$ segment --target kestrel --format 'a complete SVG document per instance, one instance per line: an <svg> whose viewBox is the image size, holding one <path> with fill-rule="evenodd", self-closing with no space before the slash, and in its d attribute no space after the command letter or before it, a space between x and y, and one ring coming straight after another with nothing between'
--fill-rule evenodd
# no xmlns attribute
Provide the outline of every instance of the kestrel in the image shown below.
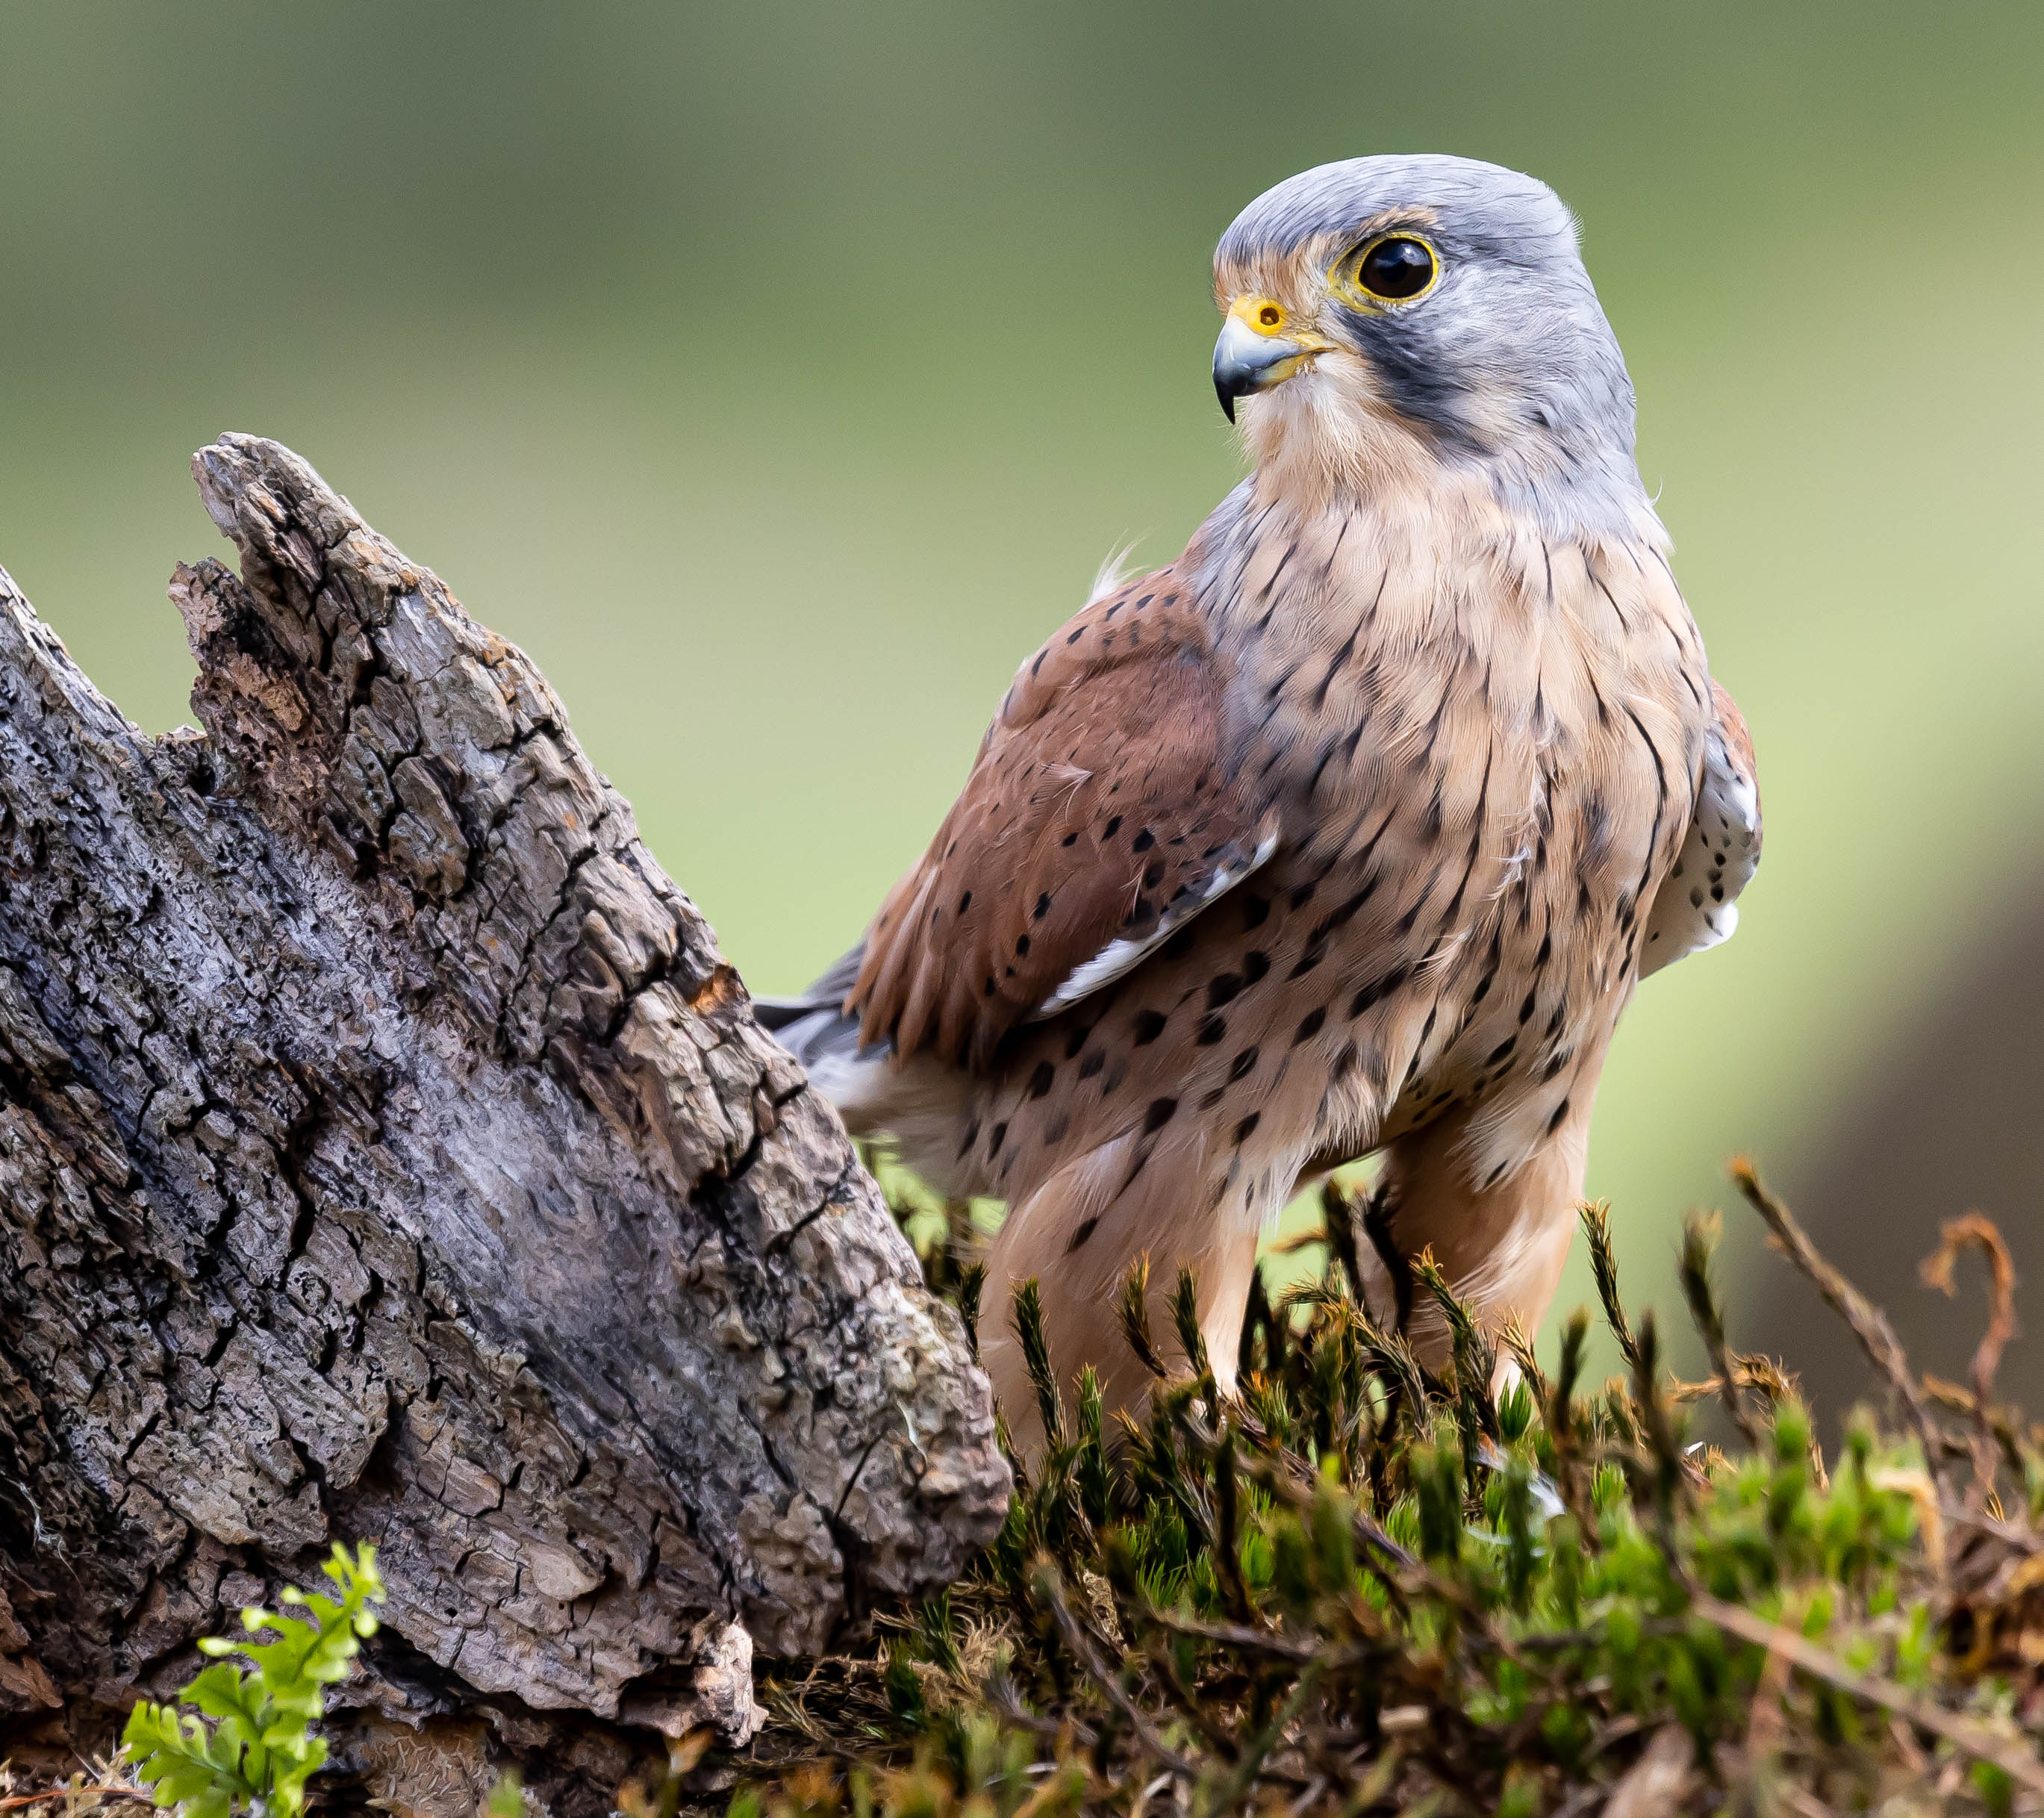
<svg viewBox="0 0 2044 1818"><path fill-rule="evenodd" d="M953 809L855 948L803 998L763 1009L855 1132L886 1132L939 1191L1008 1202L989 1258L982 1352L1019 1439L1036 1437L1033 1401L1006 1313L1012 1284L1038 1278L1056 1368L1097 1367L1113 1406L1143 1391L1113 1311L1126 1271L1147 1254L1158 1293L1189 1266L1215 1369L1229 1374L1262 1230L1316 1173L1381 1151L1387 1197L1364 1291L1386 1323L1400 1316L1395 1264L1427 1248L1487 1325L1535 1327L1555 1289L1576 1223L1593 1095L1612 1030L1639 977L1730 936L1762 832L1751 748L1739 709L1713 680L1635 459L1635 393L1560 200L1527 175L1447 156L1376 156L1324 165L1272 188L1233 222L1216 251L1215 386L1254 464L1167 567L1101 590L1020 668ZM1421 1355L1439 1357L1443 1335L1407 1305Z"/></svg>

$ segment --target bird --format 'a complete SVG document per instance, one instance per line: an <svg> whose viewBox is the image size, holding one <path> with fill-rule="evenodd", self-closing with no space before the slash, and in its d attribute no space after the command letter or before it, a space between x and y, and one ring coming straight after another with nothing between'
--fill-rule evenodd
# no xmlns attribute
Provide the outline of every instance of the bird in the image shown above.
<svg viewBox="0 0 2044 1818"><path fill-rule="evenodd" d="M1044 1437L1009 1297L1035 1280L1052 1365L1062 1380L1090 1365L1108 1407L1138 1406L1151 1379L1121 1334L1117 1294L1139 1265L1159 1301L1189 1271L1201 1335L1221 1389L1230 1390L1261 1235L1305 1183L1373 1154L1381 1160L1360 1290L1374 1319L1404 1325L1423 1360L1445 1359L1447 1324L1404 1271L1427 1253L1486 1332L1535 1331L1556 1289L1577 1220L1594 1095L1615 1027L1641 978L1730 936L1760 854L1762 820L1752 745L1740 710L1712 675L1637 463L1632 380L1581 255L1577 221L1546 183L1494 164L1441 155L1374 155L1323 164L1278 184L1243 209L1217 244L1213 383L1251 468L1167 566L1099 584L1085 606L1020 664L951 810L851 950L807 992L759 1009L855 1134L885 1135L936 1191L1006 1202L988 1254L978 1349L1019 1446Z"/></svg>

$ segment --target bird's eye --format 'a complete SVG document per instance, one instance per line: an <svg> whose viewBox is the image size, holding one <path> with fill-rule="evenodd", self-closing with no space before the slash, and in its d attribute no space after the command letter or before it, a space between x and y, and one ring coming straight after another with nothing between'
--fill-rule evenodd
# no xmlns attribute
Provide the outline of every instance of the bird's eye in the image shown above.
<svg viewBox="0 0 2044 1818"><path fill-rule="evenodd" d="M1359 289L1373 297L1392 302L1412 298L1430 288L1438 272L1435 255L1424 242L1407 236L1391 235L1378 240L1364 249L1355 263L1355 280Z"/></svg>

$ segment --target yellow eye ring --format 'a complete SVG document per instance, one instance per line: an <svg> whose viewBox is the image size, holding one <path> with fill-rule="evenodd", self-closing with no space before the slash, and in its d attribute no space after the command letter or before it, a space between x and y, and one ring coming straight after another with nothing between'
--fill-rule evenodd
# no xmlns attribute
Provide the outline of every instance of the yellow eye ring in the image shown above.
<svg viewBox="0 0 2044 1818"><path fill-rule="evenodd" d="M1347 256L1338 268L1343 286L1374 309L1404 306L1427 296L1439 282L1443 267L1437 250L1423 235L1401 228L1378 235Z"/></svg>

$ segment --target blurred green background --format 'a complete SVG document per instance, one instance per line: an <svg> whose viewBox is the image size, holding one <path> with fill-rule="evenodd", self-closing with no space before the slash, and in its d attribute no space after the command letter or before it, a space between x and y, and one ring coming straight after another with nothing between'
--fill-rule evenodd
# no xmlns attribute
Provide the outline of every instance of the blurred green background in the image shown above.
<svg viewBox="0 0 2044 1818"><path fill-rule="evenodd" d="M949 802L1005 680L1123 539L1164 561L1240 471L1208 385L1210 246L1243 202L1300 167L1372 150L1453 150L1535 171L1570 201L1641 395L1642 456L1713 659L1754 726L1768 812L1768 856L1737 941L1646 986L1606 1071L1592 1184L1615 1201L1632 1285L1672 1303L1671 1246L1685 1205L1723 1201L1722 1159L1742 1147L1820 1201L1849 1118L2009 921L2044 844L2044 587L2036 554L2044 424L2044 7L1886 5L1101 5L156 4L0 2L0 558L106 691L152 730L182 720L190 667L163 587L171 562L216 547L185 471L188 452L227 427L284 439L548 671L589 746L756 990L797 986L844 947ZM1850 1241L1921 1253L1921 1219L1860 1213ZM1757 1251L1736 1213L1735 1274Z"/></svg>

